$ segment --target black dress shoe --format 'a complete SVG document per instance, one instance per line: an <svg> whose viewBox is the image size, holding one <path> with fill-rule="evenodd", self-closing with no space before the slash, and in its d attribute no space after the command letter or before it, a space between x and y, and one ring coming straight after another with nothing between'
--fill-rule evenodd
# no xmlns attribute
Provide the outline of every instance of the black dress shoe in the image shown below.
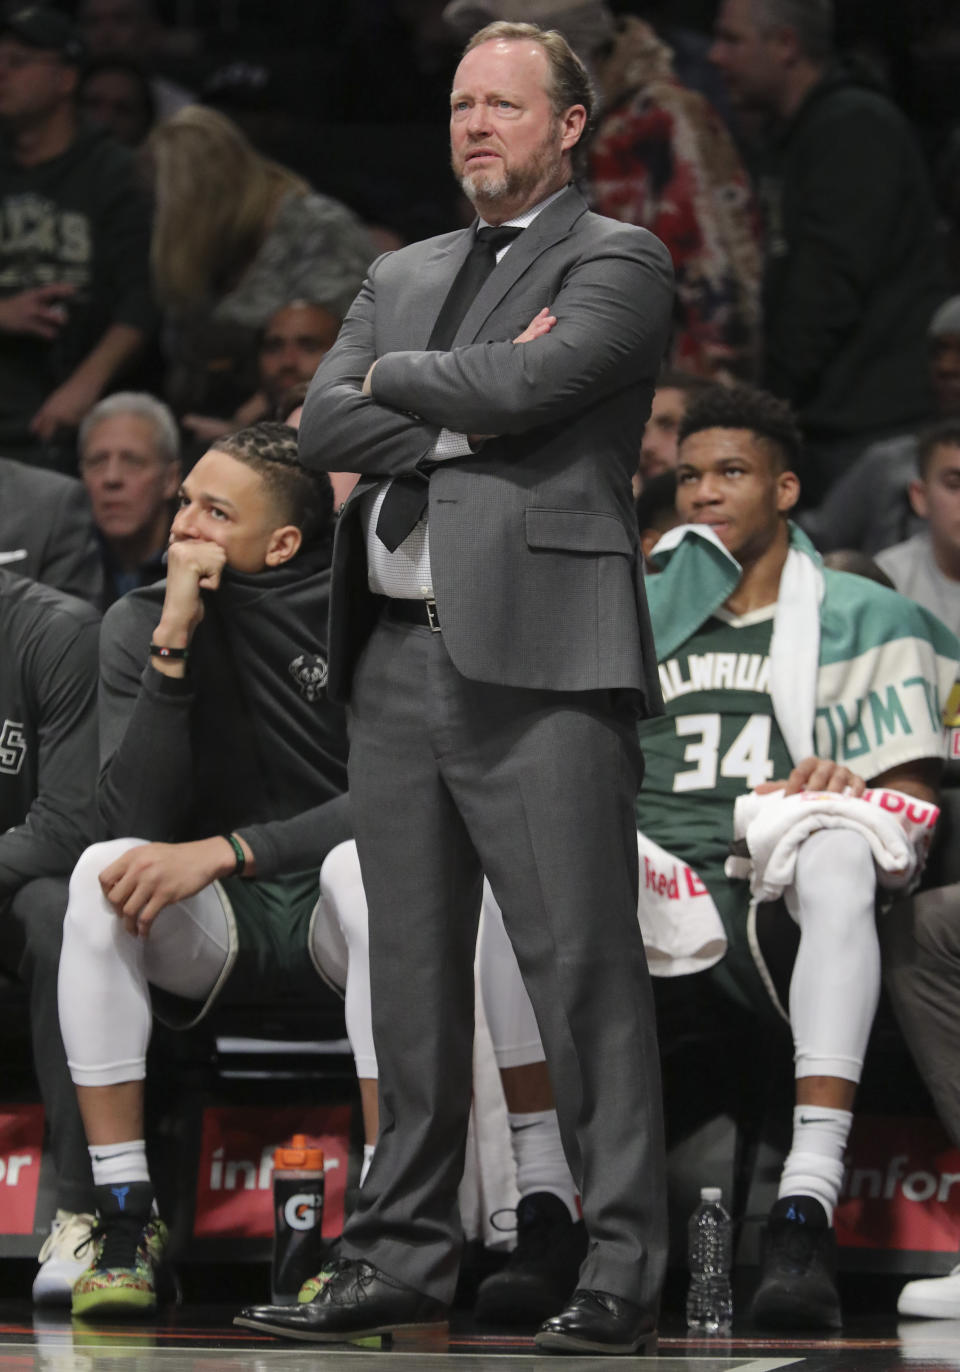
<svg viewBox="0 0 960 1372"><path fill-rule="evenodd" d="M371 1336L401 1333L405 1336L445 1333L447 1308L439 1302L403 1284L364 1261L341 1259L323 1271L324 1283L313 1299L298 1305L246 1307L234 1320L234 1324L302 1341L339 1342Z"/></svg>
<svg viewBox="0 0 960 1372"><path fill-rule="evenodd" d="M546 1321L534 1337L537 1350L560 1353L642 1354L652 1356L657 1352L657 1332L647 1315L634 1303L608 1293L580 1288L575 1291L567 1307L558 1315Z"/></svg>

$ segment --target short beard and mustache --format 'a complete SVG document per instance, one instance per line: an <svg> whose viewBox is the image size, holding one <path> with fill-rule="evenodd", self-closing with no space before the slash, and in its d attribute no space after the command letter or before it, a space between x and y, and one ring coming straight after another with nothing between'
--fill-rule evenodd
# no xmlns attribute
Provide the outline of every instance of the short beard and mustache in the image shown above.
<svg viewBox="0 0 960 1372"><path fill-rule="evenodd" d="M556 124L523 165L497 171L462 172L459 177L461 188L470 201L496 202L522 200L539 186L547 184L554 179L553 173L559 171L561 154L558 148L558 130Z"/></svg>

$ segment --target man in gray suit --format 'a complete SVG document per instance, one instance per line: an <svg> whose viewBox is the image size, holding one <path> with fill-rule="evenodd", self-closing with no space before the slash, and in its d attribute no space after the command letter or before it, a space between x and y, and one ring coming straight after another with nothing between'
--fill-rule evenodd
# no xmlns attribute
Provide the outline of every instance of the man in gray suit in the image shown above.
<svg viewBox="0 0 960 1372"><path fill-rule="evenodd" d="M642 773L635 718L661 709L629 484L672 314L672 271L666 248L646 231L594 216L571 184L572 154L590 117L590 81L563 38L532 26L498 23L474 36L455 75L451 106L452 164L481 224L385 255L375 263L307 397L300 433L305 464L362 473L337 528L330 642L330 693L350 705L350 795L369 910L374 1033L380 1070L381 1124L375 1159L343 1236L342 1259L308 1285L315 1296L297 1307L246 1309L240 1322L301 1339L325 1341L443 1324L455 1286L460 1240L457 1196L471 1092L473 962L483 871L496 891L544 1039L567 1157L580 1189L590 1247L572 1301L536 1335L543 1350L621 1353L651 1348L665 1261L662 1119L652 1001L636 916L637 859L632 804Z"/></svg>

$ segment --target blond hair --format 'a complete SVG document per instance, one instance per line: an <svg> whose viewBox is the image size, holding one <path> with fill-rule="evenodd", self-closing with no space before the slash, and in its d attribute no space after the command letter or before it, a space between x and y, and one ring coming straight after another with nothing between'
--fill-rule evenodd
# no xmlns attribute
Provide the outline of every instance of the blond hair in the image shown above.
<svg viewBox="0 0 960 1372"><path fill-rule="evenodd" d="M595 96L587 70L562 33L554 29L544 29L535 24L500 20L490 23L474 34L464 48L464 55L484 43L495 40L510 41L531 41L537 43L544 51L550 73L551 83L548 93L556 116L560 119L572 105L582 105L587 113L584 137L591 126L595 111Z"/></svg>
<svg viewBox="0 0 960 1372"><path fill-rule="evenodd" d="M253 260L270 227L280 199L289 192L308 194L308 183L292 171L262 156L233 122L214 109L192 104L153 128L145 149L154 173L156 207L151 252L155 288L160 302L177 314L193 305L218 298L240 277Z"/></svg>

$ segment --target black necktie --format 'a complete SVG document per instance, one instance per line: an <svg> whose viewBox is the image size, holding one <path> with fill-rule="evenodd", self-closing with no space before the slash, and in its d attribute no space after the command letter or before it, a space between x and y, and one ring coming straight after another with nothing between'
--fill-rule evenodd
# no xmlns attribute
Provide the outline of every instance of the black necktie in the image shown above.
<svg viewBox="0 0 960 1372"><path fill-rule="evenodd" d="M449 289L427 344L428 350L449 350L461 322L483 283L496 264L498 251L514 240L524 229L515 226L479 227L467 257ZM420 471L393 478L379 512L376 529L377 536L390 552L395 551L419 521L427 504L429 478L427 473Z"/></svg>

